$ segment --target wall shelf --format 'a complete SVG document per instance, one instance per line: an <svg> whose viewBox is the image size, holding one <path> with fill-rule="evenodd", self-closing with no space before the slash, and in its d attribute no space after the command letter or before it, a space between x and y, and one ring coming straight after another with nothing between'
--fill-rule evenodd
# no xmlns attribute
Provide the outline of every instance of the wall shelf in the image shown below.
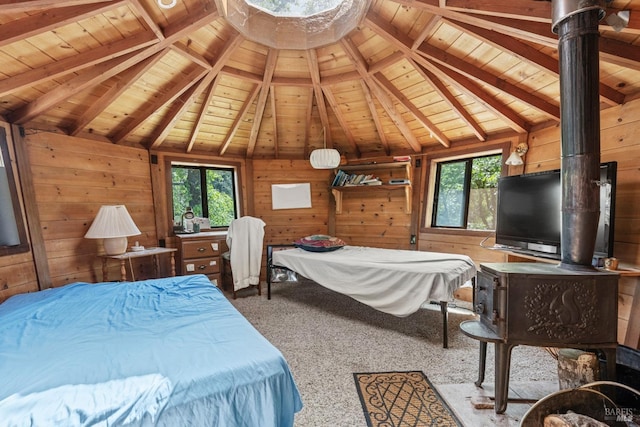
<svg viewBox="0 0 640 427"><path fill-rule="evenodd" d="M370 192L381 191L390 191L403 190L405 199L405 212L410 215L412 208L412 185L410 184L393 184L371 185L356 185L334 186L330 187L336 203L336 214L342 213L342 202L344 194L352 194L364 191ZM376 171L392 171L398 169L403 169L403 176L399 179L407 179L411 183L412 175L411 162L391 162L387 163L374 163L354 165L344 165L338 169L348 173L368 173Z"/></svg>

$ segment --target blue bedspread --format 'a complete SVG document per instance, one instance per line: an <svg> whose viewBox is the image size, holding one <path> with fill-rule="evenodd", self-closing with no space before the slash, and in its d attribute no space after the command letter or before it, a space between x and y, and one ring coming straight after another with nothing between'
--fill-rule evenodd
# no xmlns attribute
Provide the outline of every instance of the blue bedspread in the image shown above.
<svg viewBox="0 0 640 427"><path fill-rule="evenodd" d="M0 305L0 425L5 426L203 426L244 426L248 427L293 426L295 413L302 408L301 399L285 359L227 300L224 295L202 275L135 282L86 284L78 283L36 293L15 296Z"/></svg>

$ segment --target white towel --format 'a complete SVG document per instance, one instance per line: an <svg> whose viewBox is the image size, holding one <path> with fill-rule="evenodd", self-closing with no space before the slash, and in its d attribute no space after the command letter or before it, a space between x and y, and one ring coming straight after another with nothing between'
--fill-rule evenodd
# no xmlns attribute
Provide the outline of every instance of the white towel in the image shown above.
<svg viewBox="0 0 640 427"><path fill-rule="evenodd" d="M226 240L230 250L230 259L234 289L236 291L250 286L259 284L262 256L262 251L265 223L261 219L248 216L244 216L231 222L228 231Z"/></svg>

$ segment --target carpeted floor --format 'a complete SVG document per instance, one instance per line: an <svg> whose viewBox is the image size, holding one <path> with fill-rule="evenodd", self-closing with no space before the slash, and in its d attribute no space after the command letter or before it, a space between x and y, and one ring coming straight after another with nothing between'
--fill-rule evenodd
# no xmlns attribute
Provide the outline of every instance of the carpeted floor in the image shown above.
<svg viewBox="0 0 640 427"><path fill-rule="evenodd" d="M471 314L449 313L449 349L442 349L440 306L435 305L432 310L422 310L406 318L399 318L379 312L342 295L335 293L309 281L303 280L299 283L273 284L272 300L267 300L265 291L261 297L250 291L246 294L240 293L238 299L231 301L258 330L280 350L288 361L303 399L304 408L296 417L296 427L355 427L367 425L353 380L353 374L359 372L422 371L437 388L438 384L471 384L477 379L478 343L462 334L458 326L461 321L472 318ZM557 381L557 368L555 360L541 348L520 346L513 349L510 381ZM493 364L488 362L485 383L493 382ZM493 360L493 346L489 346L488 360Z"/></svg>

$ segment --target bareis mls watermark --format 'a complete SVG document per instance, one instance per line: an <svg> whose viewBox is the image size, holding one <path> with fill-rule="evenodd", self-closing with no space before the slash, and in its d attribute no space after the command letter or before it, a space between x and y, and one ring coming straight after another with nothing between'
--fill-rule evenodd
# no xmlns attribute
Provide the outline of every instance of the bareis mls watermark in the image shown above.
<svg viewBox="0 0 640 427"><path fill-rule="evenodd" d="M633 422L634 409L630 408L613 408L605 407L605 420L609 421L624 422Z"/></svg>

